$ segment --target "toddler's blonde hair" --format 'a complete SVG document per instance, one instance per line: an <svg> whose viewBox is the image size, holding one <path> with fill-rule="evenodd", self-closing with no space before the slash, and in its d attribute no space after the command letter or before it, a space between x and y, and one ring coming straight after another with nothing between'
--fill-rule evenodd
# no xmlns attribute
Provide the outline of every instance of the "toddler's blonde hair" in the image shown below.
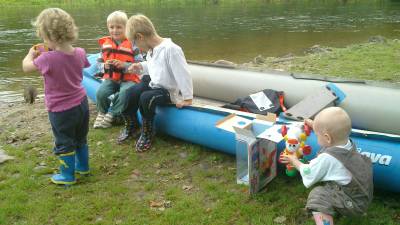
<svg viewBox="0 0 400 225"><path fill-rule="evenodd" d="M107 18L107 25L111 23L123 24L125 26L127 22L128 18L126 13L122 11L113 11Z"/></svg>
<svg viewBox="0 0 400 225"><path fill-rule="evenodd" d="M140 14L136 14L138 15L131 16L128 21L126 27L126 35L128 39L133 40L135 39L137 34L139 33L146 37L150 37L156 35L157 35L157 33L153 24L149 18L144 15Z"/></svg>
<svg viewBox="0 0 400 225"><path fill-rule="evenodd" d="M60 44L68 42L73 42L77 40L78 36L78 29L75 24L74 20L68 13L63 10L59 8L48 8L43 10L32 24L36 28L36 32L37 36L43 39L47 39L50 41Z"/></svg>

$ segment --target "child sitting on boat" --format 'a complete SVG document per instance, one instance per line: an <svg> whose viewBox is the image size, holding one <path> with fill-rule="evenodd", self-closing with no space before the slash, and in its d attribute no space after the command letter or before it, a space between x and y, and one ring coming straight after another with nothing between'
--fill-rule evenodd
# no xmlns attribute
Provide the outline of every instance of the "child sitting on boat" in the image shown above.
<svg viewBox="0 0 400 225"><path fill-rule="evenodd" d="M78 31L73 19L68 13L61 9L57 8L48 8L41 12L34 23L37 34L52 51L39 51L33 46L24 58L22 67L24 72L29 72L38 71L44 76L45 102L55 141L54 153L58 156L60 163L60 173L52 176L51 181L57 184L72 184L76 182L75 173L89 174L89 167L87 138L89 122L89 113L88 102L84 88L81 84L83 77L82 72L83 68L90 66L84 49L72 46L72 43L78 39Z"/></svg>
<svg viewBox="0 0 400 225"><path fill-rule="evenodd" d="M127 111L131 113L136 112L139 107L142 117L142 123L141 134L136 143L136 151L141 152L151 149L153 135L153 123L156 106L165 105L173 102L178 109L192 104L193 94L193 89L192 80L188 70L188 66L182 49L168 38L163 38L158 35L150 19L143 15L135 15L130 17L127 23L127 35L128 39L133 40L142 51L147 51L146 59L147 61L130 65L129 71L149 75L148 82L144 82L140 85L131 88L130 93L130 105Z"/></svg>
<svg viewBox="0 0 400 225"><path fill-rule="evenodd" d="M312 212L316 225L333 224L333 216L337 214L348 216L358 216L364 214L372 200L373 194L373 184L372 163L370 158L360 154L356 149L355 145L349 138L351 131L351 121L347 113L342 109L338 107L330 107L323 110L316 116L314 121L305 121L313 128L318 140L319 145L322 147L317 157L309 162L308 164L304 164L297 159L295 155L282 156L281 160L285 162L290 163L298 169L302 177L303 183L307 188L321 181L321 184L312 189L308 197L306 208Z"/></svg>
<svg viewBox="0 0 400 225"><path fill-rule="evenodd" d="M140 78L137 74L128 72L126 69L133 63L142 61L142 55L137 47L125 37L125 28L128 18L125 12L120 11L116 11L107 16L107 26L110 36L103 37L98 40L99 44L101 47L101 58L99 58L98 63L104 79L96 94L96 104L98 112L97 118L95 119L94 128L107 128L112 126L113 119L117 116L120 116L127 106L126 90L131 87L140 82ZM136 117L133 115L130 117L123 117L125 124L125 128L123 133L128 132L138 125ZM109 109L111 104L113 106Z"/></svg>

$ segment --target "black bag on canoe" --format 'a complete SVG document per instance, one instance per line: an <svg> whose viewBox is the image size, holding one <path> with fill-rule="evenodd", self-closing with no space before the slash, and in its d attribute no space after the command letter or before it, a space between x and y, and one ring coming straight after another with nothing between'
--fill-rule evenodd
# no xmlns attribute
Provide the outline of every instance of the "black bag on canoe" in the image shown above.
<svg viewBox="0 0 400 225"><path fill-rule="evenodd" d="M283 111L287 111L284 105L284 93L281 91L277 91L269 89L265 89L265 90L252 94L248 96L239 98L235 102L222 106L225 108L249 112L257 114L267 115L269 113L273 113L278 114Z"/></svg>

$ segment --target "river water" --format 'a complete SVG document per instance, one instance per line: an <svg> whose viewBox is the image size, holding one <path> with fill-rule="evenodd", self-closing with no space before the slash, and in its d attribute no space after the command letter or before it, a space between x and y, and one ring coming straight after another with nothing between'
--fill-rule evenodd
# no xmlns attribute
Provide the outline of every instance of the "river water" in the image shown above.
<svg viewBox="0 0 400 225"><path fill-rule="evenodd" d="M250 62L256 55L273 56L281 56L289 53L302 54L305 49L317 44L325 46L340 47L355 43L366 42L370 36L381 35L390 38L400 38L400 2L385 0L380 1L372 0L353 1L339 0L310 0L298 1L250 0L246 1L236 0L229 1L207 0L200 0L142 1L138 0L134 3L112 4L108 1L102 4L86 4L81 2L77 4L72 1L65 1L61 4L53 4L52 7L61 7L71 14L75 19L80 31L80 38L76 45L85 48L88 53L95 53L99 51L96 40L107 33L105 21L108 14L115 10L122 9L129 15L137 13L143 13L152 19L161 36L170 37L177 43L183 47L187 59L209 61L224 59L239 63ZM42 94L42 82L39 74L23 74L21 68L21 61L31 46L39 42L30 23L45 6L27 5L25 6L1 6L0 14L0 103L7 103L22 100L23 87L28 84L38 87Z"/></svg>

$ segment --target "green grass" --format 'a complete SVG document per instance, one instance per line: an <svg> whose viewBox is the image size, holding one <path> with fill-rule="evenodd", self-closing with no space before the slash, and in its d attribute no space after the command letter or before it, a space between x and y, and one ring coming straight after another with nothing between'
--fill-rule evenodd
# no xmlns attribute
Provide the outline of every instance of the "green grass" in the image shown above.
<svg viewBox="0 0 400 225"><path fill-rule="evenodd" d="M389 40L385 43L370 43L356 44L343 48L330 48L332 51L324 53L312 54L296 57L292 61L288 61L283 63L272 63L277 58L268 58L265 64L261 65L261 66L270 68L281 69L292 72L297 72L311 74L317 74L325 76L351 78L366 80L376 80L392 82L400 82L400 41L396 40Z"/></svg>
<svg viewBox="0 0 400 225"><path fill-rule="evenodd" d="M295 178L286 177L281 171L265 191L252 198L248 197L245 187L235 183L236 164L233 156L216 152L169 137L158 134L152 151L141 154L134 152L133 141L128 145L118 145L114 142L120 128L114 128L107 130L90 130L89 137L91 168L91 177L80 177L76 185L67 188L50 184L49 177L58 166L56 158L52 153L52 138L50 130L42 130L46 134L32 138L26 130L17 128L22 123L14 123L0 130L0 139L3 149L17 158L0 165L0 224L163 224L274 224L274 218L281 216L287 217L285 224L313 224L313 220L303 210L309 190L304 187L299 177ZM396 62L400 46L395 40L386 44L364 44L342 49L334 49L329 53L300 56L290 63L290 68L294 71L395 81L399 81L398 74L399 68ZM400 224L400 195L377 190L367 216L358 218L338 218L335 222L342 225L377 224ZM7 138L12 133L28 139L11 144L6 144ZM166 202L164 210L150 208L151 202ZM369 68L380 72L375 76L368 74ZM288 68L289 63L279 65L273 64L274 67ZM38 164L46 165L44 169L37 169ZM46 119L45 113L41 118Z"/></svg>
<svg viewBox="0 0 400 225"><path fill-rule="evenodd" d="M49 171L35 171L35 167L43 163L49 168L57 168L57 161L51 153L51 134L46 135L39 139L16 146L5 144L4 149L17 158L0 166L0 224L273 224L276 217L284 215L287 219L285 224L314 224L303 210L309 190L304 188L299 178L289 178L281 174L268 186L267 190L252 198L248 197L245 186L235 184L235 157L215 152L165 136L158 135L153 150L143 154L134 153L133 144L117 146L113 138L118 132L118 127L110 130L91 130L89 134L90 155L92 175L88 177L81 177L77 185L67 188L49 183ZM399 202L399 195L377 192L373 203L368 212L368 217L345 219L339 219L337 224L396 224L400 223ZM151 201L169 201L170 206L163 210L153 209L149 206ZM184 190L183 186L190 186L189 190ZM2 139L6 138L4 133Z"/></svg>

